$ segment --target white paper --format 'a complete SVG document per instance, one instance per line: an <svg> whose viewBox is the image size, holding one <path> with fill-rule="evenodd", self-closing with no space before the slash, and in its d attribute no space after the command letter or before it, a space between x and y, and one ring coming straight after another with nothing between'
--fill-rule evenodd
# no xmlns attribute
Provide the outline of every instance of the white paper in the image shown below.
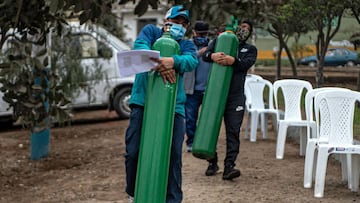
<svg viewBox="0 0 360 203"><path fill-rule="evenodd" d="M150 60L150 58L160 58L160 53L159 51L149 50L129 50L131 51L126 51L118 52L117 55L119 72L121 77L125 77L130 76L135 74L149 71L156 66L157 66L157 63Z"/></svg>

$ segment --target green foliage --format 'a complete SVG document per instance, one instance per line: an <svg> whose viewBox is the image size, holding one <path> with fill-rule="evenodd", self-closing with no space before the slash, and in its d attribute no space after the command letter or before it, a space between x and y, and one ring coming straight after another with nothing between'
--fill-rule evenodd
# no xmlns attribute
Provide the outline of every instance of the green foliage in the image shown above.
<svg viewBox="0 0 360 203"><path fill-rule="evenodd" d="M360 104L358 104L355 109L354 116L354 138L359 141L360 139Z"/></svg>
<svg viewBox="0 0 360 203"><path fill-rule="evenodd" d="M0 82L2 85L1 91L5 94L3 98L14 110L14 117L26 127L30 127L33 132L40 131L48 126L49 108L49 97L54 94L61 94L61 92L56 91L56 82L52 81L55 77L48 68L48 58L46 55L47 51L43 48L36 51L33 50L37 48L31 43L26 43L16 40L12 40L8 43L10 48L6 50L2 67L0 70ZM70 102L65 98L56 97L50 103L54 102L60 107L64 106ZM42 57L43 61L39 61Z"/></svg>
<svg viewBox="0 0 360 203"><path fill-rule="evenodd" d="M351 35L349 41L350 39L350 42L354 44L355 47L360 47L360 32L357 32Z"/></svg>
<svg viewBox="0 0 360 203"><path fill-rule="evenodd" d="M101 16L99 20L98 18L97 24L99 24L103 26L104 28L115 36L120 39L124 39L125 35L123 28L123 27L118 26L117 17L112 13L103 13L105 14Z"/></svg>
<svg viewBox="0 0 360 203"><path fill-rule="evenodd" d="M48 45L47 43L50 30L61 36L68 17L77 16L81 24L90 20L94 22L105 13L110 13L113 1L109 0L21 0L14 1L10 0L3 0L0 4L0 49L7 52L1 53L0 72L0 83L3 85L0 91L4 92L4 100L8 102L14 109L14 115L16 119L34 131L40 130L48 125L50 118L54 118L61 122L63 120L69 118L69 113L66 107L70 102L71 91L77 91L86 79L88 69L81 69L76 53L69 53L76 50L65 49L56 51L58 55L52 55L51 65L49 69ZM95 71L96 77L104 77L101 71ZM5 44L8 46L3 50Z"/></svg>
<svg viewBox="0 0 360 203"><path fill-rule="evenodd" d="M274 66L276 65L276 61L275 60L265 59L261 60L263 59L260 59L256 60L255 66Z"/></svg>
<svg viewBox="0 0 360 203"><path fill-rule="evenodd" d="M55 33L52 37L52 45L50 46L55 48L49 52L46 48L36 49L38 46L15 39L8 41L8 48L4 54L0 70L0 82L3 86L0 90L5 93L3 98L14 110L14 118L25 127L29 127L34 131L39 131L46 127L50 124L49 120L58 122L61 124L70 119L71 101L82 91L87 92L91 100L91 86L107 77L101 66L97 65L91 68L80 65L80 48L74 40L71 30L65 29L67 33L60 36ZM48 53L51 53L51 64L48 63Z"/></svg>
<svg viewBox="0 0 360 203"><path fill-rule="evenodd" d="M22 39L24 41L31 41L37 44L43 45L46 41L46 36L50 29L51 28L56 28L57 33L61 33L62 25L66 23L65 19L77 14L81 24L82 24L90 20L94 22L104 13L110 13L113 0L19 0L15 1L9 0L3 0L0 4L0 11L1 15L0 22L0 49L8 38L16 34L8 31L15 30ZM35 35L40 37L34 41L29 38Z"/></svg>

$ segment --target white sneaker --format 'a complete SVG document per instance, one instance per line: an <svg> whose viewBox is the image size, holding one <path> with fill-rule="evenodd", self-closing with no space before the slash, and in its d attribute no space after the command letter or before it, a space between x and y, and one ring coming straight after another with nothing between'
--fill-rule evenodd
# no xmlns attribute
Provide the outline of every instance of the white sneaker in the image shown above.
<svg viewBox="0 0 360 203"><path fill-rule="evenodd" d="M130 203L134 203L134 197L133 197L129 195L128 198L128 202Z"/></svg>
<svg viewBox="0 0 360 203"><path fill-rule="evenodd" d="M192 146L191 145L187 145L186 148L186 152L192 152Z"/></svg>

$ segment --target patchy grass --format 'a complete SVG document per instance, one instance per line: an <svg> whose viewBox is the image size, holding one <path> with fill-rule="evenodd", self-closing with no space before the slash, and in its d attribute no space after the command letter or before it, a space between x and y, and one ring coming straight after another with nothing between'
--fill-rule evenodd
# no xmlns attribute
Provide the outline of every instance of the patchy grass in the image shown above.
<svg viewBox="0 0 360 203"><path fill-rule="evenodd" d="M360 140L360 104L358 105L357 105L355 109L354 122L354 127L353 125L354 131L354 139L358 140L359 142Z"/></svg>

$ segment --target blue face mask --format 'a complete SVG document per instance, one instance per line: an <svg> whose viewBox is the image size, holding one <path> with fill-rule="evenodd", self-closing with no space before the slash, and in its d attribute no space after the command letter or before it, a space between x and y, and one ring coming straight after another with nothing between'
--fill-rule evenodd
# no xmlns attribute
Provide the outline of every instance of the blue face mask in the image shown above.
<svg viewBox="0 0 360 203"><path fill-rule="evenodd" d="M195 45L200 46L207 46L209 41L210 40L206 37L200 37L198 36L193 38Z"/></svg>
<svg viewBox="0 0 360 203"><path fill-rule="evenodd" d="M170 28L170 33L172 37L176 40L180 40L184 37L186 30L182 25L178 24L172 23L172 26Z"/></svg>

